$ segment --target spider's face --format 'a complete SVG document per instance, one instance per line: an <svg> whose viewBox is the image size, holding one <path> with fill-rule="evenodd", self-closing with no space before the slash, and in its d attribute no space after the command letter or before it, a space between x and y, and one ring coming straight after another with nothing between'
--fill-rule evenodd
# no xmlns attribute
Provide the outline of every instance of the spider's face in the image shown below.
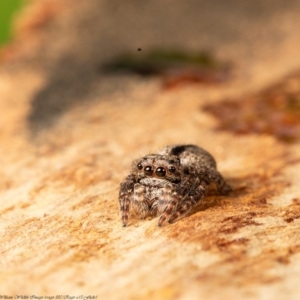
<svg viewBox="0 0 300 300"><path fill-rule="evenodd" d="M135 162L134 161L133 168L134 172L137 173L139 180L146 178L152 178L164 180L174 183L179 183L181 180L181 166L179 158L176 156L171 156L154 154L150 154Z"/></svg>

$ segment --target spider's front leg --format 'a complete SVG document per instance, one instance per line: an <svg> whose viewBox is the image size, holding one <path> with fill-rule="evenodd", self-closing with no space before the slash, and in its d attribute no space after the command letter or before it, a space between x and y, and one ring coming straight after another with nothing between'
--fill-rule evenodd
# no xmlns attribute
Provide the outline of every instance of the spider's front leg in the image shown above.
<svg viewBox="0 0 300 300"><path fill-rule="evenodd" d="M119 201L121 213L122 223L123 221L123 227L127 226L128 221L130 208L130 204L134 191L134 186L136 182L136 177L132 174L127 176L125 180L121 183L119 195Z"/></svg>
<svg viewBox="0 0 300 300"><path fill-rule="evenodd" d="M165 193L164 197L160 200L163 205L160 206L159 213L161 213L159 218L158 225L160 228L162 225L166 220L169 221L172 216L177 209L178 206L188 194L188 193L190 189L189 181L187 178L186 180L174 186L168 186L168 189L165 189Z"/></svg>
<svg viewBox="0 0 300 300"><path fill-rule="evenodd" d="M184 214L188 213L188 211L192 209L203 197L209 184L205 181L201 181L200 184L198 183L191 188L186 196L182 198L173 214L170 217L168 221L169 223L173 223L178 217Z"/></svg>

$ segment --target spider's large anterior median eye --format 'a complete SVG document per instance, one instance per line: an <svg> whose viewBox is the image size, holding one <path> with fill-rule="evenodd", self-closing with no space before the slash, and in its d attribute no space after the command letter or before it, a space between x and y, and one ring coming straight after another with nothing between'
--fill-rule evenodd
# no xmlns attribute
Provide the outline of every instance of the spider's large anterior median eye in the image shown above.
<svg viewBox="0 0 300 300"><path fill-rule="evenodd" d="M170 166L168 169L168 170L170 173L174 173L176 170L177 169L173 166Z"/></svg>
<svg viewBox="0 0 300 300"><path fill-rule="evenodd" d="M146 166L144 169L145 174L148 175L152 175L153 174L153 170L152 166Z"/></svg>
<svg viewBox="0 0 300 300"><path fill-rule="evenodd" d="M143 167L141 163L138 163L137 166L138 169L141 170L143 169Z"/></svg>
<svg viewBox="0 0 300 300"><path fill-rule="evenodd" d="M164 177L166 174L166 170L162 167L158 167L155 172L155 174L159 177Z"/></svg>

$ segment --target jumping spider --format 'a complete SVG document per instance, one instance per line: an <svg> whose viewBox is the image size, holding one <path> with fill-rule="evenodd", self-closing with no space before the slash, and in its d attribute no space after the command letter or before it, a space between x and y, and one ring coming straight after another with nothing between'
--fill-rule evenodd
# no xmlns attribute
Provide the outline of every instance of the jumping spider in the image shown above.
<svg viewBox="0 0 300 300"><path fill-rule="evenodd" d="M126 226L128 222L129 214L131 212L142 218L149 216L159 216L158 226L162 226L165 221L171 223L183 214L187 213L192 207L202 199L210 183L215 183L220 193L226 195L231 191L231 187L226 183L220 173L217 171L215 159L205 150L194 145L172 145L164 148L156 154L150 154L133 162L131 172L120 185L119 200L123 225Z"/></svg>

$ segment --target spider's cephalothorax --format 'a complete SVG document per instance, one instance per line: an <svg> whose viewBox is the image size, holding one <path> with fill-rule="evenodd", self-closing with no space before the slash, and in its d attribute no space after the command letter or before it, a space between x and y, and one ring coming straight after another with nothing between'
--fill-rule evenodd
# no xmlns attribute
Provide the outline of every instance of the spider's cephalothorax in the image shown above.
<svg viewBox="0 0 300 300"><path fill-rule="evenodd" d="M181 215L189 211L204 195L207 187L211 182L215 183L218 189L221 194L227 194L231 189L216 169L216 163L213 157L205 150L194 145L176 145L172 146L168 146L160 151L156 154L150 154L133 162L131 172L121 184L119 198L123 225L126 227L130 212L142 218L159 215L158 225L161 226L165 221L172 222Z"/></svg>

